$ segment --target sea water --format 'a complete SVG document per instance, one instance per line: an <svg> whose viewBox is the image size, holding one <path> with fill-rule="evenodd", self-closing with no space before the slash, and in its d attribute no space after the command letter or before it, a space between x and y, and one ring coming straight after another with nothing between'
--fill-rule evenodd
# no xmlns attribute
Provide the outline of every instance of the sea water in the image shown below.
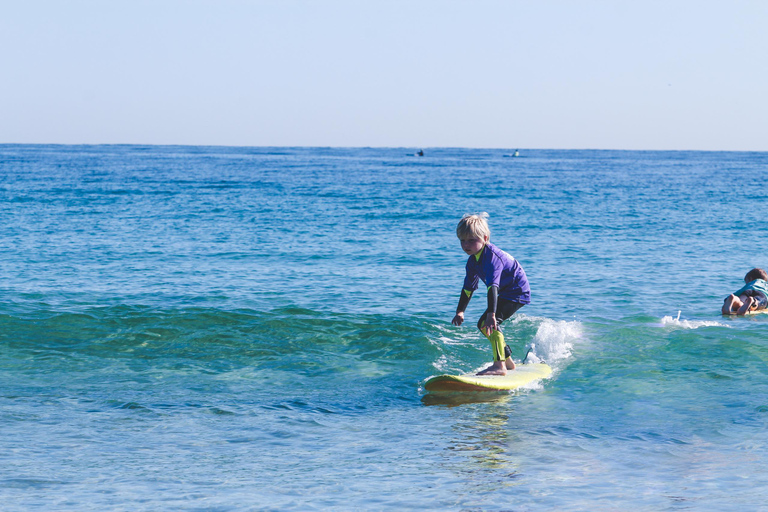
<svg viewBox="0 0 768 512"><path fill-rule="evenodd" d="M3 510L132 510L757 510L768 500L768 315L729 319L719 313L724 296L742 286L744 273L756 266L768 267L765 245L768 153L522 150L516 159L511 150L429 149L419 158L413 149L379 149L1 145L0 160L0 500ZM477 371L490 362L490 345L473 327L486 304L482 293L470 303L464 327L451 326L467 260L454 233L462 213L489 212L492 242L516 257L529 275L533 301L502 326L515 358L549 362L553 376L514 393L437 396L424 393L424 381L435 374Z"/></svg>

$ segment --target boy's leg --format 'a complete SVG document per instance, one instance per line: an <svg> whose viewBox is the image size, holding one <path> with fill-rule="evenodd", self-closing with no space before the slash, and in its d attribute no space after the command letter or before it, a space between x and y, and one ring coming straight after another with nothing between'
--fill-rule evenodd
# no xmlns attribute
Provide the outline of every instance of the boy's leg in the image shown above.
<svg viewBox="0 0 768 512"><path fill-rule="evenodd" d="M501 315L496 318L501 318L496 322L500 325L505 320L511 317L517 311L524 306L524 304L506 300L504 299L499 299L499 303L497 306L497 316L499 312ZM508 370L513 370L517 367L511 357L511 351L508 345L505 344L505 365Z"/></svg>
<svg viewBox="0 0 768 512"><path fill-rule="evenodd" d="M494 357L494 365L490 368L484 371L493 370L502 370L505 368L511 370L515 370L515 364L511 358L511 351L505 342L503 334L499 330L493 331L490 335L486 335L484 328L488 310L486 310L479 320L477 324L478 329L488 338L491 343ZM497 306L497 310L495 315L498 325L511 316L524 305L523 304L499 298Z"/></svg>
<svg viewBox="0 0 768 512"><path fill-rule="evenodd" d="M752 296L748 296L742 298L742 304L737 311L737 315L744 315L751 310L753 305L756 305L756 301Z"/></svg>
<svg viewBox="0 0 768 512"><path fill-rule="evenodd" d="M727 315L731 315L736 313L742 305L742 301L737 297L732 294L725 298L722 310L722 314Z"/></svg>
<svg viewBox="0 0 768 512"><path fill-rule="evenodd" d="M746 292L750 295L742 295L738 298L743 302L736 313L739 315L744 315L749 312L766 309L768 305L768 298L763 293L755 291L750 292Z"/></svg>
<svg viewBox="0 0 768 512"><path fill-rule="evenodd" d="M478 373L478 375L506 375L506 370L504 358L506 346L503 335L500 330L494 330L488 336L485 332L485 319L487 318L488 310L486 310L478 322L477 327L491 343L493 358L493 362L491 366ZM497 324L499 323L498 308L497 309Z"/></svg>

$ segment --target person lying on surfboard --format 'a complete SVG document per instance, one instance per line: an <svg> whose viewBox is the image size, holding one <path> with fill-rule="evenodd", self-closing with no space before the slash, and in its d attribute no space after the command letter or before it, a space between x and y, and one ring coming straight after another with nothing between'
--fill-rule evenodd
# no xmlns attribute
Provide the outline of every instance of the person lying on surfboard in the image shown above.
<svg viewBox="0 0 768 512"><path fill-rule="evenodd" d="M469 255L466 267L466 274L456 313L452 321L453 325L460 326L464 320L464 312L480 279L487 285L487 308L477 323L477 327L491 342L493 353L493 364L477 375L506 375L507 370L515 370L515 364L511 358L511 351L505 343L503 335L499 329L500 324L523 306L530 303L530 289L527 277L521 265L512 256L490 243L490 231L487 220L489 214L484 213L464 215L455 229L463 251Z"/></svg>
<svg viewBox="0 0 768 512"><path fill-rule="evenodd" d="M758 268L754 268L747 273L744 279L746 285L726 298L722 309L723 315L743 315L768 308L768 274L765 270Z"/></svg>

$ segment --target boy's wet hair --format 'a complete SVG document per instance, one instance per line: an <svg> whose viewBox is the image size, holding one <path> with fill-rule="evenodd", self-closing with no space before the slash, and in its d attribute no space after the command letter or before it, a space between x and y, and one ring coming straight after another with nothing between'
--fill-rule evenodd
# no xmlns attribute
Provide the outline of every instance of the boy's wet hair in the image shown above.
<svg viewBox="0 0 768 512"><path fill-rule="evenodd" d="M484 239L487 235L490 239L490 231L487 220L489 216L485 211L477 214L465 214L457 225L456 232L457 236L461 241L469 238L475 238Z"/></svg>
<svg viewBox="0 0 768 512"><path fill-rule="evenodd" d="M760 268L754 268L747 273L744 279L748 283L757 279L760 279L768 281L768 273L764 270Z"/></svg>

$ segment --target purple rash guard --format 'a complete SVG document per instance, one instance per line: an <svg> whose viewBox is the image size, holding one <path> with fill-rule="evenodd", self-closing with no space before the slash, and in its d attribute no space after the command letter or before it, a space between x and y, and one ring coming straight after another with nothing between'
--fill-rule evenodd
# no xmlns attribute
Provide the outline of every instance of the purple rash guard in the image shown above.
<svg viewBox="0 0 768 512"><path fill-rule="evenodd" d="M466 267L466 275L463 288L469 291L475 291L478 286L478 280L482 280L488 287L496 285L499 290L499 297L508 300L524 304L530 304L530 289L527 277L521 265L510 255L489 242L483 249L479 259L474 255L469 256Z"/></svg>

